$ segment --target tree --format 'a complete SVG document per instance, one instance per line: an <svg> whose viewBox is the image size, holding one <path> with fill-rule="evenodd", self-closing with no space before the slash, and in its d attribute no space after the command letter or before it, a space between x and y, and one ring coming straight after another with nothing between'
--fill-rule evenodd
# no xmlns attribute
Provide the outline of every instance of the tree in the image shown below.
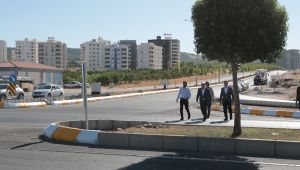
<svg viewBox="0 0 300 170"><path fill-rule="evenodd" d="M196 47L196 53L202 53L208 60L216 60L225 62L231 65L233 80L234 99L235 111L236 112L234 122L233 137L238 136L242 133L241 128L240 106L237 82L237 74L238 64L241 64L253 61L258 59L264 62L271 62L278 58L286 43L286 39L288 27L287 24L288 18L287 13L284 7L279 5L277 0L197 0L192 8L192 19L194 26L194 43Z"/></svg>

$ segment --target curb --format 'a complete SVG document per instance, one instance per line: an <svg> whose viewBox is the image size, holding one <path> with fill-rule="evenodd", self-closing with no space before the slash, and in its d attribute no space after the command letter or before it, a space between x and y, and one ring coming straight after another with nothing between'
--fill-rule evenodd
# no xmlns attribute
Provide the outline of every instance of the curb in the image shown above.
<svg viewBox="0 0 300 170"><path fill-rule="evenodd" d="M3 108L29 108L42 107L46 107L48 106L46 102L30 102L28 103L4 103L2 107Z"/></svg>
<svg viewBox="0 0 300 170"><path fill-rule="evenodd" d="M296 112L291 111L287 111L277 110L279 111L272 110L254 109L245 108L241 108L240 110L241 114L246 114L260 116L268 116L279 117L296 118L300 118L300 111L294 111ZM223 112L223 107L219 105L212 105L211 109L214 111L218 111ZM232 110L234 114L235 110L233 106L232 109Z"/></svg>
<svg viewBox="0 0 300 170"><path fill-rule="evenodd" d="M60 141L71 142L87 144L98 144L98 131L94 130L85 130L77 128L73 128L60 125L59 121L55 123L51 123L48 127L44 129L43 134L45 136L52 139Z"/></svg>
<svg viewBox="0 0 300 170"><path fill-rule="evenodd" d="M150 92L144 92L136 93L124 94L111 96L97 97L92 97L87 99L88 102L94 102L99 101L112 99L116 99L128 97L140 96L147 95L163 93L171 92L176 91L178 91L178 89L170 89L168 90L162 90ZM73 104L78 104L83 103L83 99L72 99L72 100L54 101L52 102L52 106L57 106Z"/></svg>
<svg viewBox="0 0 300 170"><path fill-rule="evenodd" d="M118 128L125 128L138 125L143 125L150 122L134 121L102 120L89 120L89 124L100 130L87 130L77 128L85 125L85 121L72 121L51 123L48 127L44 129L43 134L48 138L60 141L70 142L84 144L90 144L104 146L123 147L127 147L145 149L176 150L203 152L212 152L227 153L247 155L261 155L275 157L300 157L300 142L292 141L267 140L235 138L220 138L198 137L174 135L137 134L133 134L113 132L105 132L101 130L112 130ZM161 125L161 123L154 122L153 125ZM72 126L70 128L66 125Z"/></svg>

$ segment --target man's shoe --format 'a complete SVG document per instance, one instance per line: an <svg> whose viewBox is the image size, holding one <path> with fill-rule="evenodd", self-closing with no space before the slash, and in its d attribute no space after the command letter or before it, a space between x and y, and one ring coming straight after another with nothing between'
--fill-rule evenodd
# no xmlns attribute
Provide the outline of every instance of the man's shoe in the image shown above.
<svg viewBox="0 0 300 170"><path fill-rule="evenodd" d="M190 120L190 116L189 115L188 120Z"/></svg>
<svg viewBox="0 0 300 170"><path fill-rule="evenodd" d="M232 120L232 117L230 117L230 120Z"/></svg>
<svg viewBox="0 0 300 170"><path fill-rule="evenodd" d="M224 121L228 121L228 118L225 118Z"/></svg>
<svg viewBox="0 0 300 170"><path fill-rule="evenodd" d="M185 119L182 118L179 120L183 121Z"/></svg>

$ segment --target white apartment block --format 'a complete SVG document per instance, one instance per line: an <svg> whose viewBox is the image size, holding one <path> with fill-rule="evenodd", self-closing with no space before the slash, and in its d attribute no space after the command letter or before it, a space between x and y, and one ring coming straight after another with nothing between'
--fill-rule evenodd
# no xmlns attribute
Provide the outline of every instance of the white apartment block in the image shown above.
<svg viewBox="0 0 300 170"><path fill-rule="evenodd" d="M7 60L7 46L6 41L2 40L0 40L0 63L8 61Z"/></svg>
<svg viewBox="0 0 300 170"><path fill-rule="evenodd" d="M142 43L138 46L137 63L137 68L154 69L162 69L162 62L163 54L162 56L163 50L163 48L152 43Z"/></svg>
<svg viewBox="0 0 300 170"><path fill-rule="evenodd" d="M180 41L176 39L171 39L170 42L171 40L170 46L171 44L171 67L181 66L180 65Z"/></svg>
<svg viewBox="0 0 300 170"><path fill-rule="evenodd" d="M55 40L54 37L49 37L47 41L45 42L39 42L38 45L38 57L39 63L62 69L65 69L67 66L67 45L64 43L60 41Z"/></svg>
<svg viewBox="0 0 300 170"><path fill-rule="evenodd" d="M165 39L162 39L161 36L157 36L157 38L155 39L148 40L148 43L153 43L156 45L163 47L163 69L167 69L169 68L176 67L180 66L180 40L176 39L174 39L170 36L166 36Z"/></svg>
<svg viewBox="0 0 300 170"><path fill-rule="evenodd" d="M104 63L105 69L110 70L128 70L130 62L129 61L130 57L129 48L127 45L115 44L114 44L110 46L105 48L105 54Z"/></svg>
<svg viewBox="0 0 300 170"><path fill-rule="evenodd" d="M17 40L16 43L15 55L13 58L13 60L18 61L29 62L34 63L38 63L38 43L36 39L32 39L26 38L23 40Z"/></svg>
<svg viewBox="0 0 300 170"><path fill-rule="evenodd" d="M111 42L106 40L102 40L104 39L100 37L97 39L93 39L90 41L80 44L80 54L81 60L86 62L87 70L90 71L98 71L105 70L104 61L105 52L105 48L111 45Z"/></svg>
<svg viewBox="0 0 300 170"><path fill-rule="evenodd" d="M300 50L296 49L292 49L290 50L285 50L283 53L282 57L281 57L277 60L277 64L284 68L292 70L299 69L300 69Z"/></svg>

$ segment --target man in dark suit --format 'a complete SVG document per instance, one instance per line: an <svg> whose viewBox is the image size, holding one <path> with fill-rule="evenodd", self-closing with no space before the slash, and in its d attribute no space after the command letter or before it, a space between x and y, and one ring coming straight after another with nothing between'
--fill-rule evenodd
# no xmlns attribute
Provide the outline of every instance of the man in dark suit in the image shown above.
<svg viewBox="0 0 300 170"><path fill-rule="evenodd" d="M232 118L232 109L231 105L234 98L233 94L233 90L232 88L228 86L228 81L224 81L224 86L221 90L220 97L220 103L224 104L223 105L223 109L225 118L224 121L227 121L228 119L227 113L227 109L229 110L230 116L230 121Z"/></svg>
<svg viewBox="0 0 300 170"><path fill-rule="evenodd" d="M297 87L296 100L296 106L298 101L298 106L300 111L300 86ZM299 83L300 83L300 82L299 81Z"/></svg>
<svg viewBox="0 0 300 170"><path fill-rule="evenodd" d="M207 109L210 99L211 101L211 96L209 91L210 90L205 87L205 83L201 83L201 88L199 88L197 93L196 100L197 104L199 99L201 111L203 115L203 121L206 121L207 115Z"/></svg>

